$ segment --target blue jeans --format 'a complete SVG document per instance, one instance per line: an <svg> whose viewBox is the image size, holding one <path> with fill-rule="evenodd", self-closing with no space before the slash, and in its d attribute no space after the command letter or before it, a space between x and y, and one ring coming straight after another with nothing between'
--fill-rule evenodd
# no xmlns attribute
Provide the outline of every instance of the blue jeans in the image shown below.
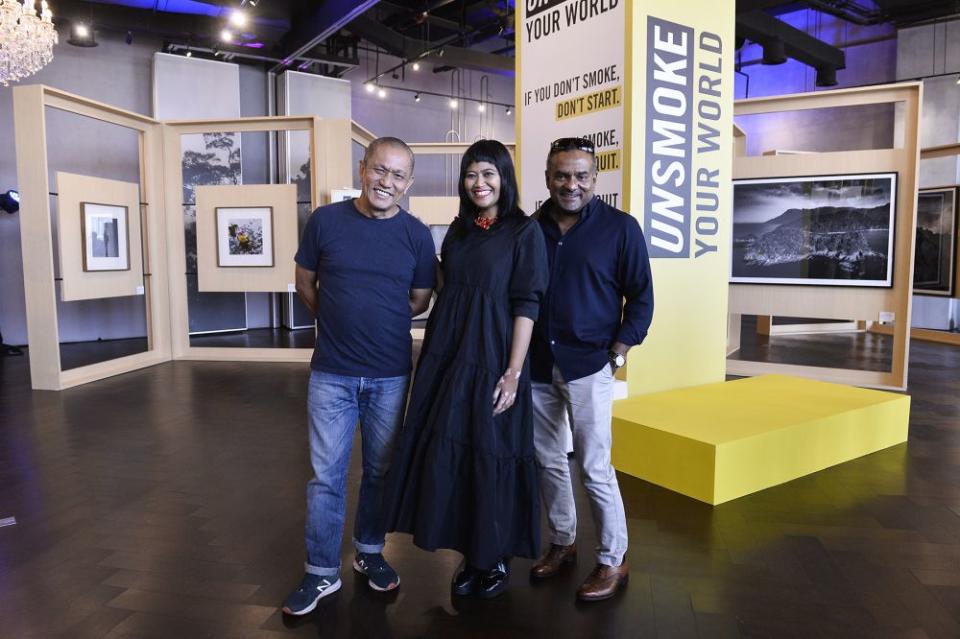
<svg viewBox="0 0 960 639"><path fill-rule="evenodd" d="M337 576L340 568L340 553L345 517L346 482L355 428L359 419L362 439L362 474L354 532L354 544L357 552L380 553L385 543L385 520L382 510L385 479L394 448L395 438L401 427L409 379L409 375L384 378L355 377L312 371L308 389L308 416L311 462L315 476L307 484L307 508L305 536L307 556L305 572L322 576Z"/></svg>

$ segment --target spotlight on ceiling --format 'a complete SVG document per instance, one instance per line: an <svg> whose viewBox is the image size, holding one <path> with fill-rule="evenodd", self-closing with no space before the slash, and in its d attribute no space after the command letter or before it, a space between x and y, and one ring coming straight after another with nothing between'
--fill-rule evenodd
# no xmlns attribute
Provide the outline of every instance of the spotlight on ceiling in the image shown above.
<svg viewBox="0 0 960 639"><path fill-rule="evenodd" d="M242 9L237 9L232 11L229 17L230 24L236 27L241 28L245 27L248 23L248 19L247 15Z"/></svg>
<svg viewBox="0 0 960 639"><path fill-rule="evenodd" d="M838 83L836 76L836 69L832 67L820 67L816 69L816 76L815 85L818 87L829 87L836 86Z"/></svg>
<svg viewBox="0 0 960 639"><path fill-rule="evenodd" d="M415 102L419 102L421 101L421 97L420 93L416 93L414 97Z"/></svg>
<svg viewBox="0 0 960 639"><path fill-rule="evenodd" d="M420 70L420 66L419 62L414 62L412 65L412 70L414 71L418 71Z"/></svg>
<svg viewBox="0 0 960 639"><path fill-rule="evenodd" d="M477 109L478 111L482 113L485 112L486 108L484 104L483 103L479 103Z"/></svg>
<svg viewBox="0 0 960 639"><path fill-rule="evenodd" d="M192 51L188 49L185 55L187 58L192 57Z"/></svg>
<svg viewBox="0 0 960 639"><path fill-rule="evenodd" d="M382 99L386 98L387 94L387 93L384 88L379 88L377 92L378 98Z"/></svg>
<svg viewBox="0 0 960 639"><path fill-rule="evenodd" d="M220 33L220 37L221 41L226 42L232 42L233 38L233 33L228 29L223 29Z"/></svg>
<svg viewBox="0 0 960 639"><path fill-rule="evenodd" d="M960 76L958 76L956 81L957 85L960 85Z"/></svg>
<svg viewBox="0 0 960 639"><path fill-rule="evenodd" d="M20 202L20 197L19 192L13 189L11 189L0 195L0 209L9 214L14 214L19 210Z"/></svg>
<svg viewBox="0 0 960 639"><path fill-rule="evenodd" d="M449 107L452 109L456 109L458 105L458 101L455 99L451 98L449 101Z"/></svg>
<svg viewBox="0 0 960 639"><path fill-rule="evenodd" d="M368 82L364 84L365 89L367 93L372 93L375 91L375 87L372 82Z"/></svg>
<svg viewBox="0 0 960 639"><path fill-rule="evenodd" d="M787 56L785 50L785 46L783 41L779 39L772 39L762 45L763 49L762 63L765 65L778 65L787 62Z"/></svg>
<svg viewBox="0 0 960 639"><path fill-rule="evenodd" d="M98 46L93 28L85 23L81 22L77 22L72 25L70 35L68 39L68 43L74 46L83 47L94 47Z"/></svg>
<svg viewBox="0 0 960 639"><path fill-rule="evenodd" d="M506 115L511 115L512 113L512 107L508 106L506 108Z"/></svg>

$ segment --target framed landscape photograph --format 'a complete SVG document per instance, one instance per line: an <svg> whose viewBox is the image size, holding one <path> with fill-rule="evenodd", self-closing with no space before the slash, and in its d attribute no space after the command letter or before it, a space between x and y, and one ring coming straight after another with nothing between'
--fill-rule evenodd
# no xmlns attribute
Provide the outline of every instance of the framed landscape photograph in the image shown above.
<svg viewBox="0 0 960 639"><path fill-rule="evenodd" d="M87 272L96 271L125 271L130 269L128 222L128 207L124 206L86 202L81 202L81 223L83 270Z"/></svg>
<svg viewBox="0 0 960 639"><path fill-rule="evenodd" d="M274 263L273 236L273 207L219 207L215 208L217 247L217 266L222 267L272 267Z"/></svg>
<svg viewBox="0 0 960 639"><path fill-rule="evenodd" d="M878 173L785 178L734 180L734 190L731 283L749 283L865 287L893 287L893 257L897 179L897 173Z"/></svg>
<svg viewBox="0 0 960 639"><path fill-rule="evenodd" d="M957 190L954 186L949 188L927 189L919 191L917 207L917 222L914 267L914 292L918 294L944 296L952 296L954 292L956 253L957 217L956 202Z"/></svg>

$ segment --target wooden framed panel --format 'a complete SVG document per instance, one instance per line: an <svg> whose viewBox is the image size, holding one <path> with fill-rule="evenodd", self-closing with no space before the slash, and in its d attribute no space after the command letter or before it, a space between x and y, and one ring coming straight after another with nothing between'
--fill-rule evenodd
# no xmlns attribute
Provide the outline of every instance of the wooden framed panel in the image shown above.
<svg viewBox="0 0 960 639"><path fill-rule="evenodd" d="M449 225L456 216L459 209L459 196L412 196L409 199L409 208L411 213L427 225Z"/></svg>
<svg viewBox="0 0 960 639"><path fill-rule="evenodd" d="M309 361L313 350L284 348L191 347L190 343L186 277L184 271L185 249L182 219L179 203L183 187L181 156L181 136L214 131L308 131L310 135L310 207L317 208L333 188L352 183L352 169L350 161L351 123L344 119L323 119L311 116L278 116L248 118L165 122L162 130L165 168L165 190L168 202L166 232L170 289L170 318L173 358L196 360L298 362ZM198 268L201 290L291 292L294 284L294 255L298 244L296 190L293 184L274 185L208 186L197 188ZM274 212L275 259L273 268L247 267L219 268L229 273L206 277L216 271L216 247L213 243L214 233L205 238L200 233L207 234L206 223L214 228L216 206L243 207L272 201ZM199 249L200 242L208 249L204 258Z"/></svg>
<svg viewBox="0 0 960 639"><path fill-rule="evenodd" d="M61 300L69 301L144 294L142 249L140 215L140 190L138 184L61 172L56 173L58 200L58 250L61 279ZM105 218L122 208L122 223L114 227L102 223ZM103 228L90 228L99 222Z"/></svg>
<svg viewBox="0 0 960 639"><path fill-rule="evenodd" d="M892 371L880 372L727 360L727 374L746 376L771 373L798 375L833 382L900 390L906 389L912 290L917 181L920 153L918 142L919 112L922 88L918 82L892 85L743 100L735 103L735 116L873 104L896 103L902 106L903 140L899 148L839 152L746 156L745 140L736 145L734 161L734 179L750 179L874 173L898 173L898 184L895 211L893 284L891 288L854 288L802 287L779 285L733 284L730 288L730 311L732 315L782 316L861 321L895 320Z"/></svg>
<svg viewBox="0 0 960 639"><path fill-rule="evenodd" d="M164 199L160 136L161 123L148 117L42 85L26 85L13 88L18 180L22 199L21 234L32 388L44 390L60 390L170 360L171 350L167 302L169 293L164 245ZM141 184L114 183L109 187L128 198L128 220L131 236L130 271L85 273L89 275L112 275L136 271L145 296L148 350L142 353L63 371L61 367L54 267L55 252L51 226L45 109L49 107L138 131ZM71 196L69 185L66 199L60 195L59 210L66 211L68 206L79 216L80 197ZM71 271L71 275L83 272L80 251L70 249ZM69 295L79 292L72 279L65 289ZM132 281L124 285L125 295L136 294ZM102 201L104 192L94 192L89 201ZM100 185L116 182L107 179Z"/></svg>
<svg viewBox="0 0 960 639"><path fill-rule="evenodd" d="M204 292L288 292L295 282L293 259L298 246L296 191L295 184L273 185L234 185L200 186L196 187L197 235L197 260L199 291Z"/></svg>

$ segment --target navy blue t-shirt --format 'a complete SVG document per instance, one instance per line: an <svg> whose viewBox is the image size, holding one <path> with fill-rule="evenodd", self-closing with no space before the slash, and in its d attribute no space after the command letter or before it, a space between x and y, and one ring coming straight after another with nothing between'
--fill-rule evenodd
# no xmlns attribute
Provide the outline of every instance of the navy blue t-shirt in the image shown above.
<svg viewBox="0 0 960 639"><path fill-rule="evenodd" d="M430 231L424 224L402 209L391 218L374 219L361 214L350 200L319 207L311 216L304 231L295 260L301 267L317 273L318 283L317 321L318 331L311 367L318 371L357 377L392 377L408 374L411 368L411 314L408 295L411 289L429 289L435 286L435 251Z"/></svg>

